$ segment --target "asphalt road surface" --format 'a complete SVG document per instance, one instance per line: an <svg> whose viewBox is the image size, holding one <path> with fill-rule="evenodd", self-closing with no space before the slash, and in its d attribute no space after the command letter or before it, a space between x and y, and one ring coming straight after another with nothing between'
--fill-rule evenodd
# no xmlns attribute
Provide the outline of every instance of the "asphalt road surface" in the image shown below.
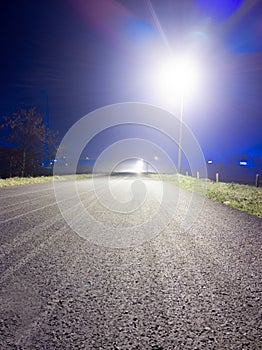
<svg viewBox="0 0 262 350"><path fill-rule="evenodd" d="M59 349L63 350L70 349L150 349L155 350L166 349L234 349L245 350L262 349L261 328L261 248L262 220L208 199L201 208L201 198L196 198L191 209L184 210L191 199L191 194L174 185L167 185L168 192L173 194L161 208L161 189L155 180L141 178L145 187L131 187L136 178L116 177L112 180L113 191L111 201L105 189L107 180L103 178L98 179L96 191L91 180L80 180L77 187L82 208L86 206L93 219L85 217L71 192L72 182L62 182L56 186L59 193L55 196L52 184L27 185L0 189L0 243L0 272L0 350L19 349ZM186 228L181 223L194 207L200 211L190 228ZM179 201L174 218L169 216L173 210L172 201L178 201L174 193L179 193ZM101 225L108 228L109 240L105 229L101 235ZM151 216L157 219L153 223L149 220ZM126 203L131 203L128 212ZM131 199L137 197L136 203Z"/></svg>

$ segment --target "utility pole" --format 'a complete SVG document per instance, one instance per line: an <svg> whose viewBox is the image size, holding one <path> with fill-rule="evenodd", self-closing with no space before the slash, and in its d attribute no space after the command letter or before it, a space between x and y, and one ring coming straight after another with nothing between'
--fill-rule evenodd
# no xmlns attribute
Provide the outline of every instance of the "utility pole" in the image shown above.
<svg viewBox="0 0 262 350"><path fill-rule="evenodd" d="M182 147L183 129L183 119L184 101L184 97L182 93L181 97L180 106L180 112L179 129L179 135L178 152L178 173L181 174L182 170Z"/></svg>
<svg viewBox="0 0 262 350"><path fill-rule="evenodd" d="M47 166L49 162L48 155L49 154L48 143L49 139L48 141L49 124L49 103L48 92L46 89L46 106L45 123L46 134L45 137L45 142L44 149L45 153L44 158L45 166Z"/></svg>
<svg viewBox="0 0 262 350"><path fill-rule="evenodd" d="M41 92L41 94L45 96L45 131L44 150L44 155L43 164L45 167L48 166L49 162L48 156L49 154L49 149L48 144L49 138L48 140L49 122L49 103L48 90L46 89L42 89Z"/></svg>

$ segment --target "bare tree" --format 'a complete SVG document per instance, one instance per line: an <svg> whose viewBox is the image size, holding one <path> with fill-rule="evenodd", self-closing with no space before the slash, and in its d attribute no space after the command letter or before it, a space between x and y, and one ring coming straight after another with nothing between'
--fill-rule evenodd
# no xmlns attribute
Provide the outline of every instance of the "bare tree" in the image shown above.
<svg viewBox="0 0 262 350"><path fill-rule="evenodd" d="M13 144L13 148L7 151L10 162L10 168L12 172L23 177L35 175L40 173L42 164L46 158L50 159L51 155L55 153L57 134L47 129L43 117L36 110L36 108L22 109L8 117L4 117L2 127L3 131L3 137L9 142Z"/></svg>

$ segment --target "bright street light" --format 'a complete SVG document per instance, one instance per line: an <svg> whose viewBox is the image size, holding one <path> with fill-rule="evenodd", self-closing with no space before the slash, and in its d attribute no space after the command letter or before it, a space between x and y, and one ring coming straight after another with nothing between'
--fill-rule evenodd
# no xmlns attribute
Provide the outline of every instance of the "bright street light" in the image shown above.
<svg viewBox="0 0 262 350"><path fill-rule="evenodd" d="M199 76L199 68L196 60L191 57L183 56L171 56L161 62L156 72L156 79L160 90L165 96L169 96L174 98L176 92L179 95L183 94L185 96L192 93L196 89L197 83Z"/></svg>
<svg viewBox="0 0 262 350"><path fill-rule="evenodd" d="M138 159L140 160L137 160L135 168L135 172L138 173L138 174L143 172L144 164L144 160L142 159Z"/></svg>
<svg viewBox="0 0 262 350"><path fill-rule="evenodd" d="M156 83L161 94L169 101L173 101L177 96L180 101L180 122L179 133L178 156L178 172L181 173L182 155L182 135L183 117L184 101L185 97L193 93L198 85L199 77L199 66L197 63L197 61L190 56L171 56L161 62L156 72Z"/></svg>

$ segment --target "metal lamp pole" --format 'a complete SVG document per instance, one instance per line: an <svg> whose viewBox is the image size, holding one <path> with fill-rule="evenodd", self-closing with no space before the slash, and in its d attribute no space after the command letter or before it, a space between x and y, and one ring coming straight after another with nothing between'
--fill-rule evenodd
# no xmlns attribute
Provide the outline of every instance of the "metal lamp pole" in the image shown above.
<svg viewBox="0 0 262 350"><path fill-rule="evenodd" d="M184 104L184 100L183 91L181 95L180 108L180 115L179 132L179 136L178 153L178 173L180 173L181 175L182 165L182 148L183 124L183 116Z"/></svg>

